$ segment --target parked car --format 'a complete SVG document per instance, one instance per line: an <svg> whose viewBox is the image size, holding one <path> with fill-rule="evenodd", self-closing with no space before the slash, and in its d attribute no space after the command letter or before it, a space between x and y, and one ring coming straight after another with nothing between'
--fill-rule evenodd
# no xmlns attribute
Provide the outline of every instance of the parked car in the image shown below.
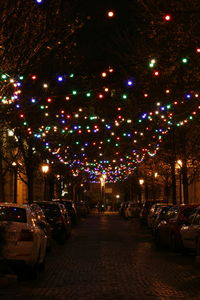
<svg viewBox="0 0 200 300"><path fill-rule="evenodd" d="M200 255L200 206L198 206L194 211L187 222L181 227L180 232L182 238L183 246L185 251L191 251L195 253L196 254Z"/></svg>
<svg viewBox="0 0 200 300"><path fill-rule="evenodd" d="M35 211L27 204L22 205L10 203L0 203L0 225L4 226L5 230L5 244L2 250L3 257L14 269L26 271L26 273L29 277L34 278L36 277L38 269L44 267L46 254L47 241L47 237L44 231L38 222Z"/></svg>
<svg viewBox="0 0 200 300"><path fill-rule="evenodd" d="M47 237L47 250L49 251L51 249L52 245L52 228L50 224L48 222L42 209L38 204L34 203L30 204L30 206L34 212L35 214L35 216L37 220L38 225L43 229Z"/></svg>
<svg viewBox="0 0 200 300"><path fill-rule="evenodd" d="M120 205L119 212L120 216L124 217L125 219L125 211L128 205L128 201L124 201L126 202L122 202Z"/></svg>
<svg viewBox="0 0 200 300"><path fill-rule="evenodd" d="M165 206L159 206L156 211L155 213L155 217L153 222L152 223L152 228L151 226L153 236L154 236L157 229L157 227L160 222L165 220L166 216L166 215L168 211L172 206L173 205L169 205Z"/></svg>
<svg viewBox="0 0 200 300"><path fill-rule="evenodd" d="M147 224L150 229L152 229L153 225L154 222L158 212L159 208L163 207L165 206L166 208L166 203L156 203L152 205L149 211L149 214L147 216Z"/></svg>
<svg viewBox="0 0 200 300"><path fill-rule="evenodd" d="M58 243L63 244L64 244L71 233L71 221L69 216L63 204L51 201L37 201L33 203L36 203L41 207L48 222L51 225L52 229L52 236Z"/></svg>
<svg viewBox="0 0 200 300"><path fill-rule="evenodd" d="M147 225L147 220L149 212L153 204L157 203L156 202L151 200L152 201L148 200L150 201L145 201L143 204L139 214L139 218L141 225Z"/></svg>
<svg viewBox="0 0 200 300"><path fill-rule="evenodd" d="M137 217L139 215L139 211L140 209L138 204L134 202L130 201L128 201L126 205L124 207L124 217L126 218L130 218Z"/></svg>
<svg viewBox="0 0 200 300"><path fill-rule="evenodd" d="M76 225L78 222L78 217L77 210L73 201L71 200L67 200L63 199L61 200L55 199L52 201L56 201L62 203L65 207L71 219L72 225Z"/></svg>
<svg viewBox="0 0 200 300"><path fill-rule="evenodd" d="M167 213L165 217L165 220L161 221L158 225L155 234L155 241L158 246L164 246L162 245L168 246L173 250L177 250L183 248L181 235L180 230L183 224L187 222L190 216L194 211L194 209L197 205L189 204L185 205L175 205L170 208Z"/></svg>

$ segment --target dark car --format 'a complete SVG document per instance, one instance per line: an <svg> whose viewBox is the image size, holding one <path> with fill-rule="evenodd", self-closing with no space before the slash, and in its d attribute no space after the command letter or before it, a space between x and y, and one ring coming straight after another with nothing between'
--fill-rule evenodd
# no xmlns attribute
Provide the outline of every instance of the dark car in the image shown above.
<svg viewBox="0 0 200 300"><path fill-rule="evenodd" d="M36 203L41 207L47 220L51 226L52 228L52 236L58 243L63 244L64 244L67 238L71 233L71 220L63 204L57 203L58 202L46 201L37 201Z"/></svg>
<svg viewBox="0 0 200 300"><path fill-rule="evenodd" d="M189 218L193 213L196 206L198 205L192 204L188 204L186 205L175 205L170 208L165 216L165 219L163 220L159 223L155 232L155 241L158 247L159 246L167 246L171 248L173 250L179 250L183 248L182 240L180 232L182 225L188 222Z"/></svg>
<svg viewBox="0 0 200 300"><path fill-rule="evenodd" d="M51 250L52 244L52 228L48 221L47 220L43 211L41 207L36 203L31 203L30 206L35 215L35 217L37 220L37 224L42 228L45 233L47 237L47 250Z"/></svg>
<svg viewBox="0 0 200 300"><path fill-rule="evenodd" d="M72 225L77 225L78 221L78 217L77 210L73 201L71 200L64 199L60 200L54 199L56 200L52 200L54 201L62 203L65 207L71 219Z"/></svg>
<svg viewBox="0 0 200 300"><path fill-rule="evenodd" d="M140 211L139 218L141 224L144 225L148 225L148 217L151 209L153 205L159 204L166 205L167 205L167 202L166 202L162 200L148 200L144 202Z"/></svg>
<svg viewBox="0 0 200 300"><path fill-rule="evenodd" d="M152 206L152 205L156 203L155 201L145 201L143 204L139 214L139 218L141 225L147 225L147 221L148 215Z"/></svg>
<svg viewBox="0 0 200 300"><path fill-rule="evenodd" d="M158 208L155 213L154 217L155 217L152 223L152 233L154 236L157 229L158 224L162 221L165 220L166 216L166 215L168 211L172 206L173 205L170 205L166 206L162 206L158 207Z"/></svg>

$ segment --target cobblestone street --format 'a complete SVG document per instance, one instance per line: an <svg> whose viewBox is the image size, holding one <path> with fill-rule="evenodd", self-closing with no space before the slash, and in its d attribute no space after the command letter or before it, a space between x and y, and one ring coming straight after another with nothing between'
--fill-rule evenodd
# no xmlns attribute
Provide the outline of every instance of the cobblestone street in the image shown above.
<svg viewBox="0 0 200 300"><path fill-rule="evenodd" d="M33 281L22 281L13 286L1 289L0 294L0 300L51 300L74 299L80 300L119 299L136 299L141 300L150 299L161 300L200 299L200 268L195 262L195 258L189 255L185 256L167 251L161 251L157 250L152 242L152 237L147 229L141 228L137 220L129 221L124 221L119 215L91 215L87 219L83 220L79 226L73 230L72 235L65 246L61 246L55 245L47 257L45 273L40 273L37 280Z"/></svg>

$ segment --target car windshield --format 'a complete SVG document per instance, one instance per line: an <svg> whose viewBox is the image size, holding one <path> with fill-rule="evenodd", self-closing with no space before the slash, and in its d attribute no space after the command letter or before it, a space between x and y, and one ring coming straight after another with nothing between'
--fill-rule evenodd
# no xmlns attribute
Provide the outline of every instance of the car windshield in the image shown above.
<svg viewBox="0 0 200 300"><path fill-rule="evenodd" d="M0 221L6 221L15 222L26 223L27 221L26 210L24 208L14 207L0 206Z"/></svg>
<svg viewBox="0 0 200 300"><path fill-rule="evenodd" d="M47 219L50 218L56 218L60 216L61 214L59 206L56 204L49 204L45 203L41 203L39 204L43 211Z"/></svg>

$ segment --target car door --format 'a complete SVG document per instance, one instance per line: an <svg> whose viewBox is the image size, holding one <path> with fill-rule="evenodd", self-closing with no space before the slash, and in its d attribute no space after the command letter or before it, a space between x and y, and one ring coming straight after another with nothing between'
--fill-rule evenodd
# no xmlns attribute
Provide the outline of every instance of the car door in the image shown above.
<svg viewBox="0 0 200 300"><path fill-rule="evenodd" d="M191 225L187 226L186 225L184 229L184 233L182 236L184 243L185 247L189 248L190 249L195 249L196 247L197 238L199 234L200 230L200 210L197 210L192 219Z"/></svg>
<svg viewBox="0 0 200 300"><path fill-rule="evenodd" d="M162 225L160 229L161 229L160 234L161 239L163 242L164 243L168 245L170 244L171 237L171 233L172 227L173 227L175 222L176 222L176 218L178 213L178 207L176 206L172 206L174 207L171 207L166 215L166 216L165 220L161 221L160 225L161 224Z"/></svg>

